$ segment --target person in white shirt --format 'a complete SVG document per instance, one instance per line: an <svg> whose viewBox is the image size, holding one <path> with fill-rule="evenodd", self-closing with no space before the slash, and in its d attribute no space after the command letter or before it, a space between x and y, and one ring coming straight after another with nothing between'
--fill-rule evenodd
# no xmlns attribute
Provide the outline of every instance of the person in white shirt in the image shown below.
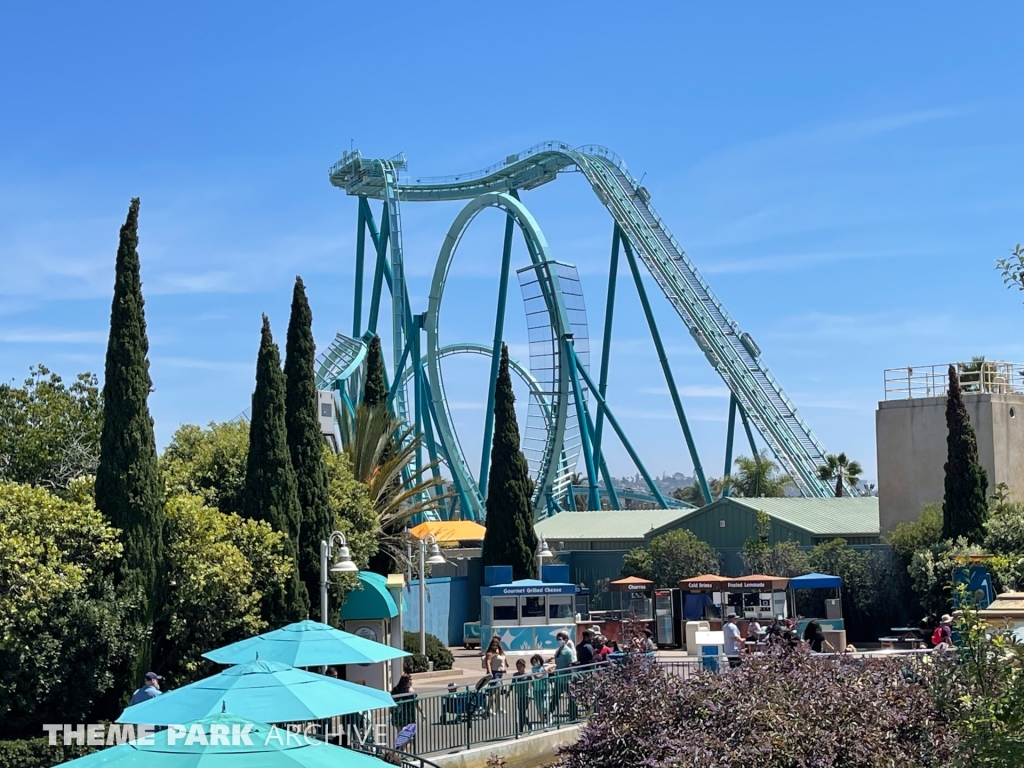
<svg viewBox="0 0 1024 768"><path fill-rule="evenodd" d="M724 636L724 650L729 662L730 667L738 667L740 664L740 650L742 646L742 642L740 630L736 623L736 614L731 612L727 615L727 621L723 628Z"/></svg>
<svg viewBox="0 0 1024 768"><path fill-rule="evenodd" d="M756 619L752 619L747 626L747 640L756 642L760 641L760 637L764 630Z"/></svg>

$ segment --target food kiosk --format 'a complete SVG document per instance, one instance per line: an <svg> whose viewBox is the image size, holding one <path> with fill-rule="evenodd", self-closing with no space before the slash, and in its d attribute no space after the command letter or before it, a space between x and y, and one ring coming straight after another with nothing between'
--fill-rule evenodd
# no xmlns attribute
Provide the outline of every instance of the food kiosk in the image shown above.
<svg viewBox="0 0 1024 768"><path fill-rule="evenodd" d="M481 645L484 649L493 637L498 637L504 650L520 653L538 650L555 649L558 645L557 634L564 630L571 639L576 635L575 608L576 584L552 583L529 579L481 587Z"/></svg>
<svg viewBox="0 0 1024 768"><path fill-rule="evenodd" d="M683 595L683 619L687 621L707 620L712 631L721 629L725 617L731 612L736 614L741 633L746 636L746 623L755 619L762 622L769 620L778 615L789 616L787 604L787 589L790 579L759 574L740 577L728 577L706 574L679 581L679 587Z"/></svg>
<svg viewBox="0 0 1024 768"><path fill-rule="evenodd" d="M587 625L593 624L599 626L603 635L610 640L621 641L623 636L623 624L632 624L634 630L653 629L654 617L653 601L654 591L654 582L636 577L629 577L611 582L608 586L609 592L610 610L590 612L590 621L583 623Z"/></svg>

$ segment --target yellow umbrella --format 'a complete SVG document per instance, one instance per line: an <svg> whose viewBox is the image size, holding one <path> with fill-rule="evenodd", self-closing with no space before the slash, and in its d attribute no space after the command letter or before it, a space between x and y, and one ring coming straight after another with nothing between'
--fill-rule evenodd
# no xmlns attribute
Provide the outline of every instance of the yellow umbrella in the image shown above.
<svg viewBox="0 0 1024 768"><path fill-rule="evenodd" d="M432 534L439 543L463 541L479 541L483 539L486 530L484 526L471 521L443 521L433 522L429 521L420 524L410 530L411 534L420 540Z"/></svg>

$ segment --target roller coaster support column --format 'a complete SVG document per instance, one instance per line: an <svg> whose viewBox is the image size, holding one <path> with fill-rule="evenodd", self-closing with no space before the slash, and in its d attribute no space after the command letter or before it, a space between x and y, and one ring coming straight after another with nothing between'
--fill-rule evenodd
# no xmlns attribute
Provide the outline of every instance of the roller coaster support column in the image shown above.
<svg viewBox="0 0 1024 768"><path fill-rule="evenodd" d="M377 255L368 325L369 331L376 335L381 295L385 270L387 266L386 255L389 238L389 216L386 206L383 210L381 228L379 236L375 238ZM368 203L365 209L369 209Z"/></svg>
<svg viewBox="0 0 1024 768"><path fill-rule="evenodd" d="M363 207L367 205L364 197L359 196L358 213L354 296L353 311L353 338L358 339L361 335L361 322L365 245L365 231L367 225Z"/></svg>
<svg viewBox="0 0 1024 768"><path fill-rule="evenodd" d="M422 471L422 450L423 440L419 439L423 432L423 422L429 419L429 414L425 416L420 407L424 381L420 350L420 337L422 325L422 315L418 315L413 318L413 325L408 330L407 349L411 348L414 386L414 425L413 438L420 441L415 453L415 465L416 475L418 479ZM396 384L394 388L397 392L400 386L401 378L396 374L395 380Z"/></svg>
<svg viewBox="0 0 1024 768"><path fill-rule="evenodd" d="M457 476L453 476L453 484L460 503L462 519L475 520L475 516L469 502L464 490L459 483ZM430 418L437 424L438 420L432 396L428 379L424 379L424 394ZM452 460L445 449L443 443L439 443L444 454L445 461L451 466Z"/></svg>
<svg viewBox="0 0 1024 768"><path fill-rule="evenodd" d="M569 354L579 372L599 403L599 409L606 412L608 421L611 425L650 489L652 494L663 508L667 508L668 504L645 467L604 399L598 392L593 381L584 367L578 364L574 350L570 344Z"/></svg>
<svg viewBox="0 0 1024 768"><path fill-rule="evenodd" d="M616 222L613 231L613 235L605 316L601 363L599 375L599 392L602 397L606 397L615 298L621 231ZM603 471L611 509L621 509L617 494L608 476L601 448L602 444L604 413L603 409L598 409L593 440L593 452Z"/></svg>
<svg viewBox="0 0 1024 768"><path fill-rule="evenodd" d="M688 448L705 502L710 504L712 499L680 398L676 387L671 369L638 267L628 238L623 237L622 241L627 258L656 348L666 381Z"/></svg>
<svg viewBox="0 0 1024 768"><path fill-rule="evenodd" d="M494 331L488 394L485 416L481 463L478 478L478 485L481 497L486 500L490 457L494 418L494 403L501 352L512 246L515 226L515 218L510 212L506 217L498 298Z"/></svg>
<svg viewBox="0 0 1024 768"><path fill-rule="evenodd" d="M747 416L742 406L738 406L741 422L745 430L752 454L752 458L756 458L758 456L758 452L755 440L748 421Z"/></svg>
<svg viewBox="0 0 1024 768"><path fill-rule="evenodd" d="M727 481L731 473L734 434L737 403L735 395L730 394L730 400L727 431L727 439L725 457L725 466L723 476L722 498L729 496L729 484Z"/></svg>
<svg viewBox="0 0 1024 768"><path fill-rule="evenodd" d="M588 510L595 510L600 511L601 507L598 489L598 479L591 442L591 437L583 394L578 371L582 366L578 365L572 338L564 337L563 342L564 355L568 362L574 397L575 404L586 468L588 475Z"/></svg>
<svg viewBox="0 0 1024 768"><path fill-rule="evenodd" d="M611 476L608 470L603 454L599 454L595 452L594 458L607 489L610 504L613 509L620 509L619 504L618 497L613 485ZM594 443L596 433L589 409L584 409L586 418L586 425L588 433L591 435L591 442ZM599 418L603 416L603 408L597 408Z"/></svg>

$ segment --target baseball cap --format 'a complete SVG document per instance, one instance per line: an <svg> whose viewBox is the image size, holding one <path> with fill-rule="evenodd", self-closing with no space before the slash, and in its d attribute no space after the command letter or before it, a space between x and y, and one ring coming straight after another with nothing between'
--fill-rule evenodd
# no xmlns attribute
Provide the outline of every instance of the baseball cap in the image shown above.
<svg viewBox="0 0 1024 768"><path fill-rule="evenodd" d="M146 673L145 678L147 680L163 680L164 678L158 675L154 672L151 671Z"/></svg>

